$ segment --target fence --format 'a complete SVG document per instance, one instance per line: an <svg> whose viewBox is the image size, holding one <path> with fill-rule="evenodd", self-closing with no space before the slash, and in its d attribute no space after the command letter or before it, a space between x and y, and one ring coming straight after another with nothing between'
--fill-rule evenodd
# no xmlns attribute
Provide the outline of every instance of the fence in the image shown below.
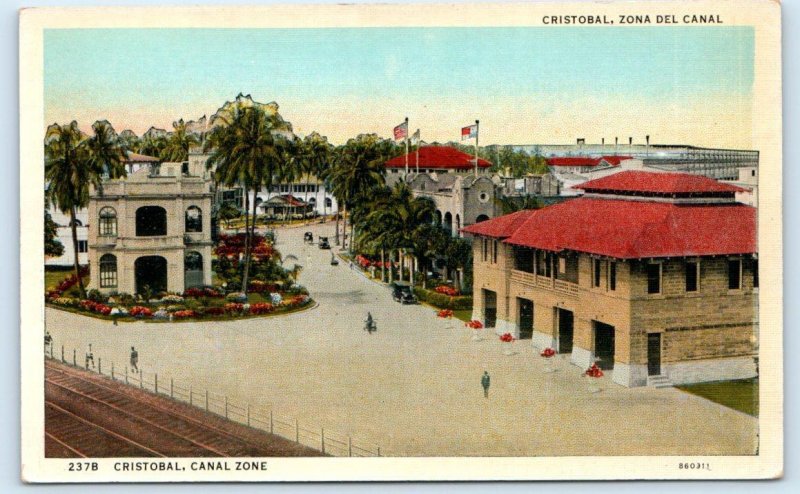
<svg viewBox="0 0 800 494"><path fill-rule="evenodd" d="M369 457L382 456L381 448L376 445L370 447L354 443L351 436L336 433L321 427L312 429L300 424L299 420L276 416L271 409L265 410L233 402L225 395L212 392L207 389L196 389L191 385L184 385L157 373L147 374L140 369L136 372L132 372L127 365L118 368L113 361L103 361L100 357L89 359L85 353L80 360L74 348L69 356L62 344L60 348L60 359L62 363L106 376L117 382L142 389L196 407L238 423L280 436L332 456L357 457ZM59 360L54 353L55 346L52 342L45 349L45 356L53 360Z"/></svg>

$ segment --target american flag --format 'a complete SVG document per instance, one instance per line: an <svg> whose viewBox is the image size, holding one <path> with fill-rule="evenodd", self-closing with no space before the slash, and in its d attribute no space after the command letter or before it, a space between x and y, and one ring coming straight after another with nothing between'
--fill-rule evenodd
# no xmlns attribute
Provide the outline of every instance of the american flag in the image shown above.
<svg viewBox="0 0 800 494"><path fill-rule="evenodd" d="M395 140L401 140L407 138L408 134L408 122L404 122L393 129L394 137Z"/></svg>
<svg viewBox="0 0 800 494"><path fill-rule="evenodd" d="M461 132L461 136L462 140L477 137L477 125L471 125L466 127L462 127Z"/></svg>

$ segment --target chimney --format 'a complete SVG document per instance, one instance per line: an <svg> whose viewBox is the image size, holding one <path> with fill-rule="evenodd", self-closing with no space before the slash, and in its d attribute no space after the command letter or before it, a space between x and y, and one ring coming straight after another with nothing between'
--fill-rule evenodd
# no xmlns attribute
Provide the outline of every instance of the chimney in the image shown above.
<svg viewBox="0 0 800 494"><path fill-rule="evenodd" d="M604 150L604 143L605 139L603 138L601 138L601 146Z"/></svg>
<svg viewBox="0 0 800 494"><path fill-rule="evenodd" d="M633 137L629 137L629 147L633 147L632 146Z"/></svg>
<svg viewBox="0 0 800 494"><path fill-rule="evenodd" d="M614 154L617 155L618 151L618 137L615 137L615 143Z"/></svg>
<svg viewBox="0 0 800 494"><path fill-rule="evenodd" d="M646 156L649 156L649 144L650 136L648 135L646 135Z"/></svg>

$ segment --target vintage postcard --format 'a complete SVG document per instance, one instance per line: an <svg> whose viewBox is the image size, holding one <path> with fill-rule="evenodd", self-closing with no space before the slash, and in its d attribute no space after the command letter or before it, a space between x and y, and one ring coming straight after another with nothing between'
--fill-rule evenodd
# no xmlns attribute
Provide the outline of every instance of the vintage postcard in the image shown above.
<svg viewBox="0 0 800 494"><path fill-rule="evenodd" d="M781 477L783 471L780 3L766 0L703 1L128 8L34 8L20 11L22 478L29 482L651 479L741 479Z"/></svg>

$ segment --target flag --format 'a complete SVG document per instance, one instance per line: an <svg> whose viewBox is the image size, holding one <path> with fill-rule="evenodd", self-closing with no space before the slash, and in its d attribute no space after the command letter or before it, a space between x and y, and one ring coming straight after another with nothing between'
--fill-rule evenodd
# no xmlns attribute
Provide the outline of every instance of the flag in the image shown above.
<svg viewBox="0 0 800 494"><path fill-rule="evenodd" d="M411 143L412 145L416 145L419 144L420 140L420 129L417 129L415 133L411 136Z"/></svg>
<svg viewBox="0 0 800 494"><path fill-rule="evenodd" d="M471 125L466 127L462 127L461 132L461 136L462 140L473 138L477 137L477 125Z"/></svg>
<svg viewBox="0 0 800 494"><path fill-rule="evenodd" d="M404 122L393 129L394 139L397 140L401 140L408 137L408 122Z"/></svg>

